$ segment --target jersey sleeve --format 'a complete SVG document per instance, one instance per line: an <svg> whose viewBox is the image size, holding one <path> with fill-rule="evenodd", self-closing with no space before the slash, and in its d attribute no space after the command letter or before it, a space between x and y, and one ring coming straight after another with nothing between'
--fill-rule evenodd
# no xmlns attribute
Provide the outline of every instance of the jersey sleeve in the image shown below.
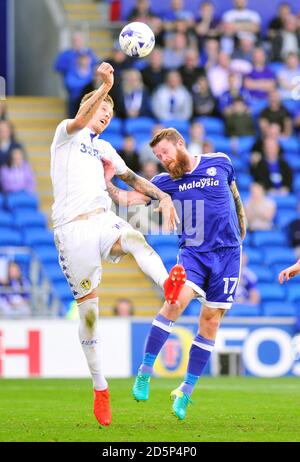
<svg viewBox="0 0 300 462"><path fill-rule="evenodd" d="M105 150L105 157L109 158L112 162L116 169L116 175L120 175L124 174L127 170L128 168L124 161L117 152L110 144L111 143L106 143Z"/></svg>
<svg viewBox="0 0 300 462"><path fill-rule="evenodd" d="M55 135L56 145L59 146L71 140L77 133L69 134L68 135L67 128L67 124L72 120L70 119L65 119L57 127Z"/></svg>
<svg viewBox="0 0 300 462"><path fill-rule="evenodd" d="M169 193L170 193L170 186L169 175L161 174L155 176L150 180L152 184L153 184L157 187L164 192Z"/></svg>

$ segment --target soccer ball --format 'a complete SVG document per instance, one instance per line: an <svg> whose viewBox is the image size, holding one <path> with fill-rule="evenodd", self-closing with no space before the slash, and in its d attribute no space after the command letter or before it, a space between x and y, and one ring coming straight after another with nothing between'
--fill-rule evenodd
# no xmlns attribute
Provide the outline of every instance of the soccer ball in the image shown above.
<svg viewBox="0 0 300 462"><path fill-rule="evenodd" d="M120 46L123 52L129 56L134 57L142 58L148 55L152 50L155 44L155 38L153 33L149 26L144 23L140 22L133 22L126 25L122 30L119 36L119 40Z"/></svg>

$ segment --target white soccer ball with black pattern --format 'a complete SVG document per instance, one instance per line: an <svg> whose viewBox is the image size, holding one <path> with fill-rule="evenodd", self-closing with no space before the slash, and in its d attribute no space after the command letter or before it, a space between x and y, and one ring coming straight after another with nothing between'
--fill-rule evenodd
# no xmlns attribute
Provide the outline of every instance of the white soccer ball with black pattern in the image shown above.
<svg viewBox="0 0 300 462"><path fill-rule="evenodd" d="M133 22L126 25L122 30L119 36L119 40L120 46L123 52L129 56L134 57L142 58L148 55L152 51L155 44L155 38L153 32L149 26L142 22Z"/></svg>

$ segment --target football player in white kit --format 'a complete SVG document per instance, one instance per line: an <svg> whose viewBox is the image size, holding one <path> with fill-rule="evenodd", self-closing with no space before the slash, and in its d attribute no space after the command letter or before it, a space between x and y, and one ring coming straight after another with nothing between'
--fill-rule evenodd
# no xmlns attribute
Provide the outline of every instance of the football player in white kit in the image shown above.
<svg viewBox="0 0 300 462"><path fill-rule="evenodd" d="M159 256L147 243L141 233L135 230L125 221L117 216L110 210L111 200L106 189L102 159L108 159L114 166L117 175L144 197L148 196L159 200L159 209L162 213L166 227L172 230L176 227L177 216L170 196L130 170L111 145L107 142L98 138L108 125L113 115L113 101L108 94L114 82L112 65L103 62L97 69L103 83L97 90L85 96L75 118L62 121L57 127L51 149L51 177L53 186L54 200L52 211L55 243L59 254L59 263L69 284L78 305L80 321L79 330L79 338L93 379L94 395L94 414L100 425L110 425L111 419L108 385L102 370L100 346L98 331L98 299L97 290L102 274L101 260L118 262L123 255L131 253L142 270L164 289L166 298L171 303L175 303L185 280L184 268L178 266L168 274Z"/></svg>

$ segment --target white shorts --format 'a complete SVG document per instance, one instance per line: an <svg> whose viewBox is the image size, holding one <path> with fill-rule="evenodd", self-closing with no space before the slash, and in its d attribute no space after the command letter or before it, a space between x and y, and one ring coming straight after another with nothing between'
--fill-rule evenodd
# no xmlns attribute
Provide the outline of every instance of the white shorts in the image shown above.
<svg viewBox="0 0 300 462"><path fill-rule="evenodd" d="M54 234L55 244L59 254L59 263L64 274L70 286L72 292L75 299L81 298L89 293L98 286L102 276L102 269L101 260L117 263L121 257L112 257L109 255L112 247L119 238L124 227L131 227L127 222L117 216L112 211L108 211L94 215L91 215L88 219L75 221L63 225L54 229Z"/></svg>

